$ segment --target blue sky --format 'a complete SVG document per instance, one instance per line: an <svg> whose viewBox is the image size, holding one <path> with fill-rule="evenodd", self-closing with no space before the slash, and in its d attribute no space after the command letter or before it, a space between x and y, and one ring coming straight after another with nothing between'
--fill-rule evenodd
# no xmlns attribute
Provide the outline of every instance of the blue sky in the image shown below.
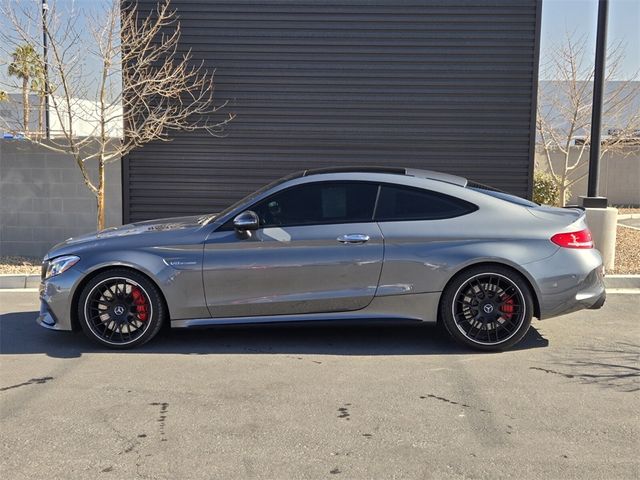
<svg viewBox="0 0 640 480"><path fill-rule="evenodd" d="M587 58L594 58L598 0L543 0L540 62L542 67L549 56L553 45L560 43L565 39L567 31L578 36L585 35L589 43L589 53ZM640 79L640 0L609 0L609 27L608 38L610 46L622 40L626 45L626 54L624 62L618 76L613 80ZM75 0L75 5L84 10L90 10L102 0ZM57 0L62 10L73 0ZM4 79L6 67L3 66L0 75L0 79ZM3 22L0 18L0 27Z"/></svg>
<svg viewBox="0 0 640 480"><path fill-rule="evenodd" d="M585 34L588 39L592 58L595 54L595 39L596 33L598 0L543 0L541 43L541 63L549 56L552 45L563 41L567 32L573 32L577 35ZM608 36L609 44L615 44L622 40L626 45L626 57L619 76L616 80L635 78L639 80L638 73L640 69L640 0L609 0L609 23ZM76 4L83 8L89 8L97 0L75 0Z"/></svg>
<svg viewBox="0 0 640 480"><path fill-rule="evenodd" d="M550 54L550 50L554 44L562 43L567 31L579 35L587 35L589 45L590 59L595 56L595 46L598 0L543 0L543 7L541 41L541 65ZM640 80L637 73L640 69L640 0L609 0L608 44L612 45L622 41L626 44L626 55L617 80L634 78Z"/></svg>

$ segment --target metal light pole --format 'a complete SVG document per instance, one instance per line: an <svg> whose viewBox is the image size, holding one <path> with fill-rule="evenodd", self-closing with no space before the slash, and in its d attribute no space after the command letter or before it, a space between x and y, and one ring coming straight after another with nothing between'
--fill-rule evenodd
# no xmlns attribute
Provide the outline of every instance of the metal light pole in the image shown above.
<svg viewBox="0 0 640 480"><path fill-rule="evenodd" d="M42 0L42 19L43 41L43 67L45 102L45 128L46 138L50 139L50 128L49 105L49 93L48 70L47 36L46 29L46 19L48 8L47 0Z"/></svg>
<svg viewBox="0 0 640 480"><path fill-rule="evenodd" d="M601 136L603 95L605 74L607 32L608 0L599 0L596 43L592 113L590 143L590 149L588 179L588 187L587 196L583 198L583 206L594 208L607 208L607 198L599 196L599 168L601 149Z"/></svg>
<svg viewBox="0 0 640 480"><path fill-rule="evenodd" d="M587 196L581 198L586 211L586 220L592 234L595 245L602 255L605 270L609 271L614 268L616 239L617 209L608 207L606 197L599 196L599 168L601 149L601 139L602 111L605 69L607 27L608 0L599 0L594 73L594 82L591 127L588 186Z"/></svg>

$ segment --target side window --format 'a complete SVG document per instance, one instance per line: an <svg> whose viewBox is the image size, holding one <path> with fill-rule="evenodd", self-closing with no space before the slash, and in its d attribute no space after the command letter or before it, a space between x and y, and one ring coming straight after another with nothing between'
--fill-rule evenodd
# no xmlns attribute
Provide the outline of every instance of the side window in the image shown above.
<svg viewBox="0 0 640 480"><path fill-rule="evenodd" d="M376 212L376 221L426 220L449 218L460 216L476 210L476 206L463 200L439 193L415 188L386 185L382 185Z"/></svg>
<svg viewBox="0 0 640 480"><path fill-rule="evenodd" d="M377 184L350 182L319 182L302 185L285 190L274 195L252 207L260 219L260 224L265 227L360 222L373 221L373 211L378 188Z"/></svg>

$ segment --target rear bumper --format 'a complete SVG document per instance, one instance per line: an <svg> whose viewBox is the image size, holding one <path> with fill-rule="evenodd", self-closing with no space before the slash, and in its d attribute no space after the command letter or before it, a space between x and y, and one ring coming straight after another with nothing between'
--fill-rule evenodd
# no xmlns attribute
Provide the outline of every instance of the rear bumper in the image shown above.
<svg viewBox="0 0 640 480"><path fill-rule="evenodd" d="M604 291L601 295L596 302L596 303L589 307L589 309L601 309L604 304L606 300L606 291Z"/></svg>
<svg viewBox="0 0 640 480"><path fill-rule="evenodd" d="M537 290L540 307L540 319L546 319L584 309L594 309L601 308L605 302L606 296L604 281L604 271L601 257L598 251L594 249L585 250L561 249L546 260L527 265L529 271L537 284Z"/></svg>
<svg viewBox="0 0 640 480"><path fill-rule="evenodd" d="M567 307L571 307L559 314L564 314L583 309L598 309L602 307L606 299L606 292L604 284L603 271L602 267L598 267L592 271L578 287L578 290L571 302L568 303Z"/></svg>

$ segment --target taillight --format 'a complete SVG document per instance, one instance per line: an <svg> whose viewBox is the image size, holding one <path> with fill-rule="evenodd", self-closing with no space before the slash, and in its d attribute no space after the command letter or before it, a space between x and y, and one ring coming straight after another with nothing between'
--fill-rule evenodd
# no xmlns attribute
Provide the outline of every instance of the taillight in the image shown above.
<svg viewBox="0 0 640 480"><path fill-rule="evenodd" d="M589 249L594 247L594 246L590 230L588 228L575 232L559 233L552 236L550 241L564 248L568 248Z"/></svg>

